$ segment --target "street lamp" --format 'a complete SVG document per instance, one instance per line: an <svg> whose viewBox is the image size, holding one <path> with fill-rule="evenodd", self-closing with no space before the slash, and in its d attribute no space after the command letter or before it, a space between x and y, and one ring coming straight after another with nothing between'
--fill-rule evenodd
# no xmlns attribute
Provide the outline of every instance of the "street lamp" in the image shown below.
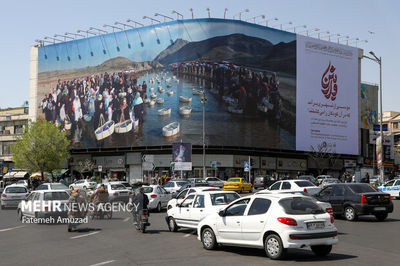
<svg viewBox="0 0 400 266"><path fill-rule="evenodd" d="M159 23L160 23L162 22L156 19L154 19L152 18L147 16L143 16L143 19L147 19L146 18L151 20L151 24L153 25L153 21L155 21ZM156 38L157 44L160 44L160 42L157 32L156 28L154 26L154 31L156 35Z"/></svg>
<svg viewBox="0 0 400 266"><path fill-rule="evenodd" d="M179 16L181 16L182 21L183 19L183 15L180 13L174 10L173 9L172 14L176 14L177 16L177 20L179 20Z"/></svg>
<svg viewBox="0 0 400 266"><path fill-rule="evenodd" d="M207 98L205 93L205 89L203 87L201 101L203 107L202 112L203 110L202 128L202 139L203 157L203 179L207 178L206 177L205 157L205 105L207 101Z"/></svg>
<svg viewBox="0 0 400 266"><path fill-rule="evenodd" d="M317 28L316 28L309 30L305 30L298 33L299 34L306 32L306 35L309 36L309 33L314 31L318 31L321 29Z"/></svg>
<svg viewBox="0 0 400 266"><path fill-rule="evenodd" d="M225 8L224 11L224 19L226 19L226 14L228 10L228 8Z"/></svg>
<svg viewBox="0 0 400 266"><path fill-rule="evenodd" d="M247 12L248 14L249 10L250 9L247 9L243 10L233 16L233 18L234 20L236 16L239 16L239 20L241 20L241 14Z"/></svg>
<svg viewBox="0 0 400 266"><path fill-rule="evenodd" d="M164 22L166 22L166 18L167 19L173 20L173 18L159 13L155 13L154 15L155 17L160 16L164 18Z"/></svg>
<svg viewBox="0 0 400 266"><path fill-rule="evenodd" d="M193 8L191 8L188 10L192 13L191 14L192 19L194 19L194 17Z"/></svg>
<svg viewBox="0 0 400 266"><path fill-rule="evenodd" d="M113 30L117 29L122 31L123 29L119 27L114 26L106 24L104 24L103 27L108 28L106 27L112 28L115 41L117 46L116 45L117 52L120 52L120 49L117 38L116 39L115 31Z"/></svg>
<svg viewBox="0 0 400 266"><path fill-rule="evenodd" d="M331 41L331 37L336 36L340 37L342 35L338 34L329 34L331 35L322 36L319 38L324 38L328 37L328 41Z"/></svg>
<svg viewBox="0 0 400 266"><path fill-rule="evenodd" d="M347 36L341 36L337 38L337 43L340 43L340 39L344 38L348 39L351 37Z"/></svg>
<svg viewBox="0 0 400 266"><path fill-rule="evenodd" d="M282 26L285 25L292 25L293 23L289 21L289 22L278 24L271 27L273 27L280 26L280 30L282 30Z"/></svg>
<svg viewBox="0 0 400 266"><path fill-rule="evenodd" d="M384 182L384 171L383 146L383 137L384 139L383 132L383 122L382 93L383 95L382 88L382 59L381 57L377 57L374 52L370 51L369 54L373 56L373 58L369 57L370 56L363 55L363 58L366 58L371 60L379 64L380 72L380 119L380 138L381 158L380 177L380 182Z"/></svg>
<svg viewBox="0 0 400 266"><path fill-rule="evenodd" d="M276 18L273 18L265 20L265 21L265 26L268 27L268 22L271 21L278 21L279 19L275 17ZM257 23L260 24L264 22L264 21L260 21L260 22Z"/></svg>
<svg viewBox="0 0 400 266"><path fill-rule="evenodd" d="M136 28L136 25L139 25L143 27L144 25L141 23L134 21L130 19L129 19L125 22L133 22L134 24L134 26L129 25L130 27L135 28ZM139 30L136 30L138 34L140 41L141 48L142 47L144 47L144 43L143 43Z"/></svg>
<svg viewBox="0 0 400 266"><path fill-rule="evenodd" d="M206 10L208 13L208 18L210 18L210 8L206 8Z"/></svg>
<svg viewBox="0 0 400 266"><path fill-rule="evenodd" d="M349 45L349 41L353 41L353 40L357 41L360 39L358 38L353 38L351 39L347 39L346 44L347 45Z"/></svg>
<svg viewBox="0 0 400 266"><path fill-rule="evenodd" d="M355 40L351 42L349 42L349 44L354 43L356 44L356 47L358 47L358 43L362 43L363 42L368 43L368 40L362 40L356 39L358 40Z"/></svg>
<svg viewBox="0 0 400 266"><path fill-rule="evenodd" d="M261 17L263 19L265 19L265 15L260 15L258 16L254 16L256 17L249 18L245 20L247 22L251 20L253 20L254 25L256 23L255 19L256 21L256 18L260 18Z"/></svg>
<svg viewBox="0 0 400 266"><path fill-rule="evenodd" d="M90 27L89 30L96 30L100 33L105 34L109 33L107 31L92 27Z"/></svg>
<svg viewBox="0 0 400 266"><path fill-rule="evenodd" d="M144 24L134 21L130 19L127 19L126 23L127 22L133 22L134 23L134 27L136 27L136 25L139 25L143 27L144 25Z"/></svg>
<svg viewBox="0 0 400 266"><path fill-rule="evenodd" d="M316 33L318 34L318 39L320 39L322 33L323 34L330 34L330 31L326 31L324 32L320 32ZM314 34L313 32L312 34L308 35L310 36Z"/></svg>
<svg viewBox="0 0 400 266"><path fill-rule="evenodd" d="M296 33L296 29L299 28L307 28L307 26L306 25L303 25L299 26L291 27L284 30L287 31L291 29L293 29L294 33Z"/></svg>
<svg viewBox="0 0 400 266"><path fill-rule="evenodd" d="M82 32L87 34L86 38L87 37L89 36L89 34L95 35L96 37L97 34L92 32L88 30L89 31L81 30L77 30L77 33L81 33Z"/></svg>

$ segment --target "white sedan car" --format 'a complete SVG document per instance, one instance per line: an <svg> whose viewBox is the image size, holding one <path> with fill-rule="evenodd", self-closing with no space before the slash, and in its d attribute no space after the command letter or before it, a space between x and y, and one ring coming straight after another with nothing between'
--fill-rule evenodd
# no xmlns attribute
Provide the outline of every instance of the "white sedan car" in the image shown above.
<svg viewBox="0 0 400 266"><path fill-rule="evenodd" d="M235 192L223 191L213 190L215 191L208 191L189 194L181 203L170 209L168 209L167 214L166 220L170 231L175 232L180 228L191 228L196 229L199 222L205 217L210 214L218 212L221 208L230 203L241 197Z"/></svg>
<svg viewBox="0 0 400 266"><path fill-rule="evenodd" d="M85 189L83 190L90 189L95 189L95 188L97 184L98 183L94 182L84 179L80 180L79 180L71 184L70 184L69 188L72 190L77 189Z"/></svg>
<svg viewBox="0 0 400 266"><path fill-rule="evenodd" d="M169 192L169 193L173 193L179 190L183 185L188 183L188 181L180 180L182 181L177 180L179 181L170 181L163 186L165 190Z"/></svg>
<svg viewBox="0 0 400 266"><path fill-rule="evenodd" d="M232 203L218 213L211 214L200 222L197 229L198 233L198 239L203 242L203 247L208 250L214 249L219 245L230 245L260 248L264 249L268 257L272 259L279 259L285 256L287 248L296 248L311 247L312 251L318 256L325 256L330 253L333 245L338 243L337 230L335 226L333 217L327 213L309 197L300 195L282 194L257 194L250 196L241 198Z"/></svg>
<svg viewBox="0 0 400 266"><path fill-rule="evenodd" d="M185 189L180 192L169 201L167 205L167 209L170 209L183 201L188 194L205 191L213 191L217 190L217 188L211 187L191 187Z"/></svg>
<svg viewBox="0 0 400 266"><path fill-rule="evenodd" d="M307 193L311 195L314 195L320 192L321 188L318 187L311 182L306 180L301 180L295 179L297 180L286 180L278 181L271 185L268 189L272 191L277 190L277 191L288 192L303 192Z"/></svg>
<svg viewBox="0 0 400 266"><path fill-rule="evenodd" d="M400 179L395 179L387 182L383 185L377 188L381 191L384 192L385 192L389 194L393 197L395 197L398 199L400 199Z"/></svg>
<svg viewBox="0 0 400 266"><path fill-rule="evenodd" d="M115 182L111 182L102 184L98 184L97 187L98 188L102 185L104 185L104 188L107 189L109 196L109 201L112 202L123 202L127 203L129 202L130 194L132 194L130 189L126 188L124 185L117 181ZM90 193L90 197L95 192L94 190L93 193Z"/></svg>
<svg viewBox="0 0 400 266"><path fill-rule="evenodd" d="M149 186L143 186L144 190L144 192L147 196L149 200L148 209L151 210L157 210L159 213L163 208L167 207L167 205L172 195L165 190L162 186L158 185L151 185ZM139 188L134 192L138 193Z"/></svg>

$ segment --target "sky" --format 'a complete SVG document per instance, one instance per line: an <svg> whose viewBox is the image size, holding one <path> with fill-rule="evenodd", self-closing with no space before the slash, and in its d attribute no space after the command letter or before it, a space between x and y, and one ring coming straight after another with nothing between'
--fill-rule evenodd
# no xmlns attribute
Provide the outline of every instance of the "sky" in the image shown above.
<svg viewBox="0 0 400 266"><path fill-rule="evenodd" d="M103 24L112 24L116 21L125 22L129 18L149 26L150 21L142 16L154 17L154 13L159 13L176 18L171 12L175 10L182 14L185 18L191 18L190 8L193 8L194 18L203 18L209 16L205 8L210 8L211 17L223 18L225 8L229 8L225 17L232 19L234 15L248 8L249 12L242 13L242 20L265 14L267 19L278 17L278 21L269 22L271 26L292 22L294 26L307 25L307 29L319 28L321 32L327 32L348 36L352 39L367 40L367 42L358 43L358 47L363 49L366 56L371 50L378 56L382 56L383 86L383 111L389 110L400 111L399 96L399 91L396 71L400 56L398 49L400 41L400 17L397 13L400 9L400 1L392 0L379 1L373 0L338 0L334 1L318 0L282 0L278 1L260 0L245 1L229 0L207 0L199 1L185 0L150 0L144 1L122 0L107 1L99 0L73 0L65 1L43 0L32 1L28 0L18 0L14 1L3 1L0 11L0 26L2 37L0 44L0 77L2 81L0 87L0 108L21 106L29 97L30 46L34 45L36 39L41 39L45 36L51 36L68 32L75 32L79 29L87 30L90 26L104 29ZM363 58L361 68L361 80L370 83L379 83L379 64ZM292 26L288 24L283 26L283 30ZM255 22L263 20L259 17ZM298 32L305 29L297 28ZM332 41L337 41L333 36Z"/></svg>

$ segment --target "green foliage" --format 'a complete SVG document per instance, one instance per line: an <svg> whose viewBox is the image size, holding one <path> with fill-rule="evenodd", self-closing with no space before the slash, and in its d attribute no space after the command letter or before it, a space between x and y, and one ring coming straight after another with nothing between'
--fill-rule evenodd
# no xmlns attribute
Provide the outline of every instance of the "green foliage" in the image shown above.
<svg viewBox="0 0 400 266"><path fill-rule="evenodd" d="M61 132L57 126L42 119L38 118L37 122L30 123L26 128L24 134L17 138L16 144L12 146L11 149L16 167L27 170L31 173L36 172L51 172L56 169L60 169L63 162L67 161L70 155L69 150L70 143L66 137L65 132Z"/></svg>

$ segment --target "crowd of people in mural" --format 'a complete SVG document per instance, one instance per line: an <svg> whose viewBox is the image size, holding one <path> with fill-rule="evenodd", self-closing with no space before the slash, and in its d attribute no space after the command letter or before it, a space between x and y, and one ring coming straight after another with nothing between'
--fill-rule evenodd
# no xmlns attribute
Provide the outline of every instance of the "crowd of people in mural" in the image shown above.
<svg viewBox="0 0 400 266"><path fill-rule="evenodd" d="M212 82L214 88L220 97L229 97L235 100L239 108L248 114L254 115L257 111L273 113L274 117L279 120L282 113L282 99L279 91L280 83L277 73L273 72L272 73L252 71L246 68L237 66L231 63L210 63L188 62L174 65L178 72L204 78Z"/></svg>
<svg viewBox="0 0 400 266"><path fill-rule="evenodd" d="M113 121L117 123L130 119L133 121L139 120L139 126L143 121L143 98L147 96L146 92L147 86L145 81L143 84L138 84L137 78L124 72L108 74L108 73L90 76L84 78L61 81L63 80L58 80L57 84L46 94L41 102L41 107L46 120L58 123L64 128L71 124L72 132L79 126L79 122L84 121L92 125L94 129L98 128L108 121Z"/></svg>

